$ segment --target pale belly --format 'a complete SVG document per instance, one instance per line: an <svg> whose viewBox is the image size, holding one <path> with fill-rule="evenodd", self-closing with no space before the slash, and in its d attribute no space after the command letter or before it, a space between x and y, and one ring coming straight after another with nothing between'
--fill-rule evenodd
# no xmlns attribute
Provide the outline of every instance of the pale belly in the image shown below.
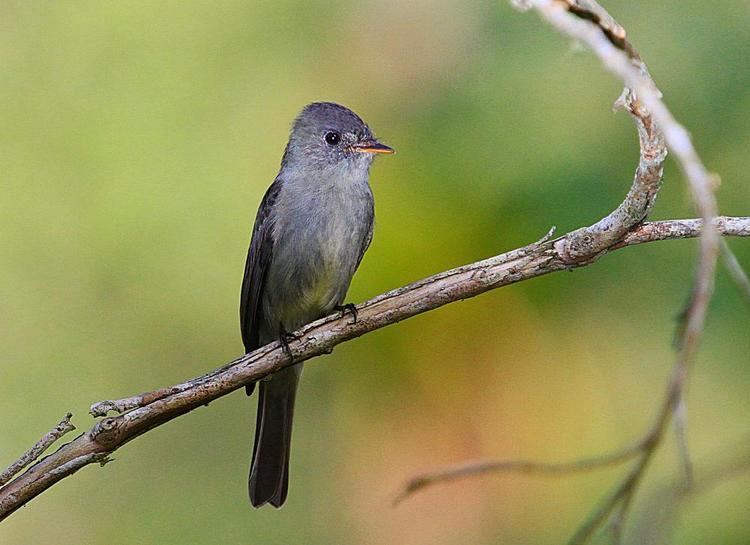
<svg viewBox="0 0 750 545"><path fill-rule="evenodd" d="M370 225L347 224L339 219L303 233L298 233L283 240L275 249L264 287L263 302L264 327L261 332L264 342L277 338L281 328L289 332L332 312L335 306L343 304L354 273L358 263L363 241L369 231Z"/></svg>
<svg viewBox="0 0 750 545"><path fill-rule="evenodd" d="M365 176L359 180L340 177L336 180L306 180L286 184L280 194L276 206L279 211L273 232L273 252L264 283L262 299L261 343L277 339L281 328L289 332L332 312L335 306L344 303L347 291L364 249L364 244L371 233L374 214L372 196Z"/></svg>

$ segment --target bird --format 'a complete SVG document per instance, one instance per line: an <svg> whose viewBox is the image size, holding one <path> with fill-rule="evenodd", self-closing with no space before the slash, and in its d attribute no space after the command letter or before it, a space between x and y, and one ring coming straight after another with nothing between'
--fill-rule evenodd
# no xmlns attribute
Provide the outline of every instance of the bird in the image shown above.
<svg viewBox="0 0 750 545"><path fill-rule="evenodd" d="M374 219L374 199L369 183L369 170L376 154L394 154L394 149L378 141L366 123L350 109L332 102L314 102L304 107L293 123L278 174L264 195L256 215L242 283L240 302L240 328L245 351L250 352L277 339L291 359L288 343L293 331L310 322L339 310L343 316L348 308L356 322L356 308L344 301L352 278L372 240ZM260 381L254 444L248 484L250 503L256 508L268 504L277 508L283 506L288 494L290 449L295 398L303 363L296 363ZM246 386L247 395L252 395L255 383Z"/></svg>

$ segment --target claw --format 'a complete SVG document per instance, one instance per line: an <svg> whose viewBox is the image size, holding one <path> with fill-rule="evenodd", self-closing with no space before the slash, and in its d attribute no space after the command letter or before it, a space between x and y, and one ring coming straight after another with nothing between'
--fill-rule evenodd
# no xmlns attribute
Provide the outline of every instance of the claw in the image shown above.
<svg viewBox="0 0 750 545"><path fill-rule="evenodd" d="M348 303L343 305L337 305L333 308L341 313L340 318L344 318L348 311L352 316L353 320L350 324L356 324L358 317L358 312L356 306L352 303Z"/></svg>
<svg viewBox="0 0 750 545"><path fill-rule="evenodd" d="M280 323L279 330L279 341L281 345L283 351L289 358L292 363L294 362L294 358L289 345L289 341L294 341L299 340L299 336L292 333L286 331L284 327Z"/></svg>

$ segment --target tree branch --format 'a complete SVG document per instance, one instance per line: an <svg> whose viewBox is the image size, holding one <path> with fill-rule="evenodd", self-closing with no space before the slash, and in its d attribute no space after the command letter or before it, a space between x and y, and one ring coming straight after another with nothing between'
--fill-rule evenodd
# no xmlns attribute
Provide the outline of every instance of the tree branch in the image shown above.
<svg viewBox="0 0 750 545"><path fill-rule="evenodd" d="M610 453L600 456L564 462L553 463L524 460L509 460L505 461L489 460L472 461L443 468L411 478L393 500L394 506L414 493L424 488L435 484L444 483L471 476L477 476L487 473L509 472L541 475L556 476L592 471L606 467L618 465L632 459L643 451L643 439L637 443L614 453Z"/></svg>
<svg viewBox="0 0 750 545"><path fill-rule="evenodd" d="M76 428L70 422L73 414L67 413L65 417L51 430L47 433L28 450L23 454L5 470L0 475L0 488L8 482L18 473L31 463L38 459L44 451L48 448L64 435Z"/></svg>
<svg viewBox="0 0 750 545"><path fill-rule="evenodd" d="M698 237L702 231L703 221L699 219L685 219L681 220L672 220L649 222L640 225L626 235L622 242L614 245L612 249L627 246L660 240ZM745 237L750 236L750 226L747 222L747 218L741 217L727 217L721 216L714 219L714 224L719 233L725 236L732 236Z"/></svg>
<svg viewBox="0 0 750 545"><path fill-rule="evenodd" d="M643 174L644 165L658 169L660 179L664 154L662 149L664 140L677 157L678 162L686 177L694 201L701 214L700 250L695 281L689 301L681 319L678 353L663 403L653 425L640 442L637 451L617 452L591 461L555 466L555 470L567 467L571 471L596 468L628 461L632 455L637 456L636 464L614 490L577 530L569 542L573 544L586 543L608 520L614 543L621 543L624 522L636 491L673 417L678 438L678 449L689 486L692 481L692 466L687 448L686 429L686 408L683 395L689 372L689 364L698 346L713 289L720 234L725 220L717 218L717 206L713 191L718 179L707 171L694 148L686 129L678 123L661 100L661 95L639 55L627 39L625 30L594 0L512 0L513 4L525 10L533 8L548 22L562 33L587 45L601 61L604 67L623 81L626 87L618 104L623 103L635 118L641 142L641 160L634 185L641 179L645 192L651 180L654 196L660 183ZM417 477L406 484L399 498L430 484L490 470L507 469L548 472L548 465L516 463L511 461L459 466ZM593 226L579 239L572 238L561 245L562 255L576 255L578 239L586 242L591 230L615 231L625 225L629 214L628 201L635 202L633 188L626 201L606 218ZM688 226L667 224L641 227L621 236L621 241L608 249L640 242L643 237L677 235ZM742 286L744 273L737 263L728 258L727 263L734 278ZM654 158L650 144L659 155ZM654 202L646 200L646 210ZM606 237L600 237L601 243L606 244ZM653 165L647 162L653 157Z"/></svg>
<svg viewBox="0 0 750 545"><path fill-rule="evenodd" d="M62 479L88 464L100 463L116 450L141 434L275 372L291 364L277 343L272 343L237 359L209 373L184 383L122 400L97 403L92 408L93 413L100 415L109 410L130 410L124 414L100 420L90 429L39 462L0 489L0 521ZM481 261L441 273L376 297L358 306L358 321L352 325L350 319L332 315L305 326L297 334L300 338L289 344L296 363L330 352L336 345L375 330L455 301L470 298L490 290L558 271L591 264L603 253L582 256L577 264L565 263L554 248L567 237L563 236L555 240L545 240ZM644 223L626 238L627 244L615 244L609 251L626 246L661 240L696 237L700 232L700 221L691 219ZM721 233L730 236L750 236L750 217L718 218L717 225Z"/></svg>
<svg viewBox="0 0 750 545"><path fill-rule="evenodd" d="M644 82L646 77L632 78L628 71L624 79L628 86L616 104L628 111L636 124L640 143L639 163L630 191L617 209L597 223L552 240L546 237L535 243L474 263L441 273L376 297L357 307L358 319L354 325L336 315L324 318L306 326L296 333L299 338L289 344L295 364L329 352L338 344L421 313L504 286L550 273L589 265L605 254L623 247L654 241L701 236L704 241L704 256L711 256L711 233L750 237L750 217L714 219L710 207L701 205L702 220L672 220L648 223L644 221L659 191L667 141L695 180L696 192L702 195L700 181L706 178L695 166L694 157L684 153L685 144L673 135L681 136L659 106L657 92ZM291 364L277 342L271 343L220 368L185 383L124 399L93 404L92 415L103 416L112 410L123 413L100 420L89 430L40 461L0 489L0 520L75 471L89 464L106 462L110 454L139 435ZM531 2L538 10L550 9L550 17L575 20L598 47L608 47L624 58L629 70L637 65L639 73L648 74L621 28L600 12L586 11L572 0L565 3L571 10L557 12L559 2ZM699 272L699 282L691 304L683 346L664 406L653 428L661 436L686 378L686 363L694 348L702 323L713 276L711 267L704 265ZM622 458L638 457L638 464L645 468L654 449L649 439L648 451L644 446ZM623 486L633 493L640 477L636 476ZM660 131L659 126L670 128L665 135Z"/></svg>

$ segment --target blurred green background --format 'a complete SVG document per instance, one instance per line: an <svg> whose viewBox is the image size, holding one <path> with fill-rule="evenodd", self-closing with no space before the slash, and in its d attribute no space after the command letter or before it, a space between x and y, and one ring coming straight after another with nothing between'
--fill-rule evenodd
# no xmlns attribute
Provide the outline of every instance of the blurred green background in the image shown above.
<svg viewBox="0 0 750 545"><path fill-rule="evenodd" d="M89 403L177 383L239 356L238 295L251 226L261 196L277 172L290 123L302 106L314 100L339 101L361 114L398 155L375 162L372 175L378 219L374 241L353 283L349 299L357 302L433 273L528 243L556 224L559 233L592 222L611 210L627 192L637 160L637 138L627 114L610 112L620 88L591 55L582 53L532 15L521 15L502 1L331 2L285 1L1 1L0 12L0 465L5 466L70 409L80 430L90 428ZM129 443L105 469L90 467L54 487L2 524L3 544L432 544L554 544L564 541L625 468L568 477L492 476L435 487L393 508L390 500L405 478L430 468L474 458L527 458L554 461L601 453L631 442L650 424L674 356L671 346L675 318L687 298L696 250L695 241L674 241L622 250L587 268L523 282L367 335L308 365L298 401L290 498L282 510L250 510L245 488L257 402L238 392ZM724 179L719 194L722 214L750 214L750 6L743 0L706 4L701 0L606 2L644 56L674 113L690 128L707 164ZM699 470L747 436L750 420L750 311L722 270L689 393L691 445ZM750 475L725 481L681 508L674 531L675 543L746 543L750 534ZM668 440L640 491L628 530L629 543L645 543L663 503L652 501L680 476L672 440ZM682 177L671 161L652 218L693 216ZM750 240L730 240L741 262L750 267Z"/></svg>

